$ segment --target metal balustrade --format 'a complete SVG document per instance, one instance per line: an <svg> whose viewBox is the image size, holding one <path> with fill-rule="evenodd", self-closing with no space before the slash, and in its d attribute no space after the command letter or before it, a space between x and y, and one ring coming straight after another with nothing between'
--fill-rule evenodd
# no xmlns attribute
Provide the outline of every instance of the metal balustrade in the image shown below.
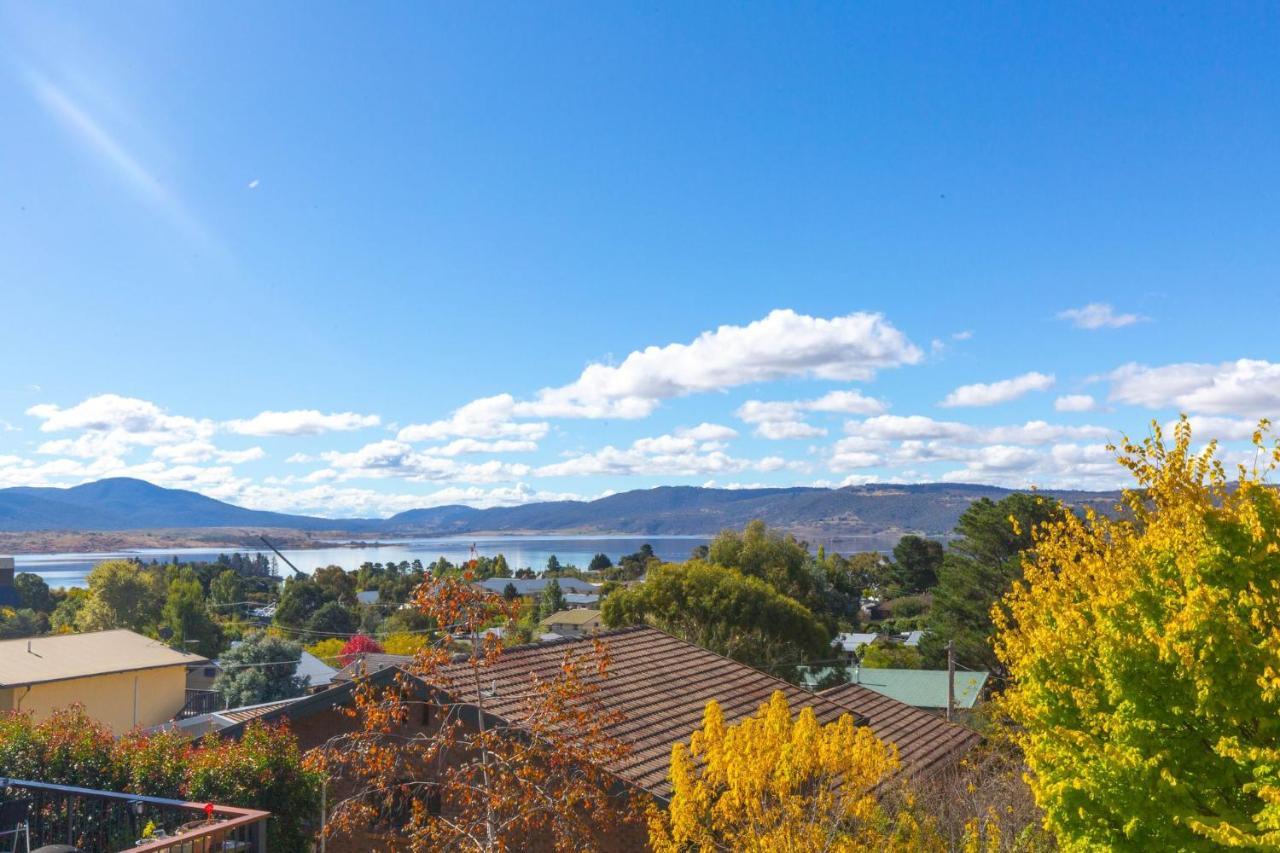
<svg viewBox="0 0 1280 853"><path fill-rule="evenodd" d="M67 844L83 851L110 853L127 850L151 853L213 853L217 851L249 851L265 853L268 812L214 804L207 804L0 777L0 797L32 800L29 822L32 848L48 844ZM141 837L149 823L154 833L148 838Z"/></svg>

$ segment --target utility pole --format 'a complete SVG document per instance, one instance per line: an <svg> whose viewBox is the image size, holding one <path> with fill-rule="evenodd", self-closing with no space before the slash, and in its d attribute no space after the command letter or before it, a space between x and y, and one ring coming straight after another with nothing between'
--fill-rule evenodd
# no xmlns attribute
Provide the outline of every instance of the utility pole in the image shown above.
<svg viewBox="0 0 1280 853"><path fill-rule="evenodd" d="M952 721L952 715L955 704L955 660L954 651L955 647L954 640L950 640L947 645L947 696L946 719Z"/></svg>

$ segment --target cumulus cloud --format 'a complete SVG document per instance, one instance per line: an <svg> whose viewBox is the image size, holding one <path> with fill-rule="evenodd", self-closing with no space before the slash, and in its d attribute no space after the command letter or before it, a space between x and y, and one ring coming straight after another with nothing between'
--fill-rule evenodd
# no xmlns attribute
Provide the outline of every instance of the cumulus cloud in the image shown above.
<svg viewBox="0 0 1280 853"><path fill-rule="evenodd" d="M1096 410L1096 400L1090 395L1084 394L1062 395L1055 400L1054 407L1056 411L1065 412L1086 412Z"/></svg>
<svg viewBox="0 0 1280 853"><path fill-rule="evenodd" d="M313 409L282 411L264 411L249 419L228 421L225 426L228 431L238 434L256 436L309 436L338 431L349 431L377 426L382 422L378 415L364 415L351 412L325 413Z"/></svg>
<svg viewBox="0 0 1280 853"><path fill-rule="evenodd" d="M1013 400L1033 391L1043 391L1053 386L1055 380L1054 376L1032 371L1013 378L990 383L978 383L962 386L951 392L939 405L946 407L977 407L995 405Z"/></svg>
<svg viewBox="0 0 1280 853"><path fill-rule="evenodd" d="M842 381L870 379L878 370L920 362L923 353L880 314L856 313L829 319L807 316L788 309L780 309L744 326L725 325L704 333L691 342L654 346L631 353L618 365L590 364L572 384L540 390L535 400L515 404L516 414L532 417L637 418L649 415L662 400L790 377L806 377Z"/></svg>
<svg viewBox="0 0 1280 853"><path fill-rule="evenodd" d="M811 438L826 435L826 429L809 424L804 419L804 415L809 412L846 413L851 414L876 414L884 411L888 406L882 401L868 397L855 390L836 390L812 400L782 401L769 401L749 400L742 404L735 413L744 422L756 425L755 434L768 439L786 439Z"/></svg>
<svg viewBox="0 0 1280 853"><path fill-rule="evenodd" d="M1078 328L1093 330L1124 327L1149 319L1137 314L1127 313L1116 313L1112 306L1106 303L1090 303L1081 307L1064 310L1058 314L1059 318L1068 321Z"/></svg>
<svg viewBox="0 0 1280 853"><path fill-rule="evenodd" d="M575 455L563 461L542 466L533 471L538 476L628 476L651 475L688 476L736 473L748 470L775 471L790 464L778 456L752 460L733 457L718 448L708 449L705 443L689 435L662 435L637 440L628 448L605 447L593 452Z"/></svg>
<svg viewBox="0 0 1280 853"><path fill-rule="evenodd" d="M1037 445L1063 440L1108 438L1114 436L1114 431L1104 427L1089 425L1063 425L1034 420L1019 425L981 426L952 421L943 421L919 415L906 416L882 415L863 420L846 422L845 430L848 435L867 439L893 441L939 439L968 444L1001 443Z"/></svg>
<svg viewBox="0 0 1280 853"><path fill-rule="evenodd" d="M712 423L704 422L694 427L682 427L675 432L679 436L689 438L701 442L723 442L738 437L738 432L730 427Z"/></svg>
<svg viewBox="0 0 1280 853"><path fill-rule="evenodd" d="M452 481L472 483L484 483L514 480L526 476L531 469L528 465L489 460L481 463L463 464L454 459L417 451L409 444L401 441L388 439L368 444L352 452L327 452L320 454L337 480L397 478L412 481Z"/></svg>
<svg viewBox="0 0 1280 853"><path fill-rule="evenodd" d="M539 441L548 433L549 425L544 422L516 421L516 402L511 394L500 394L472 401L457 409L447 418L427 423L407 425L398 432L397 439L406 442L437 441L457 436L476 439L492 439L505 438L532 441Z"/></svg>
<svg viewBox="0 0 1280 853"><path fill-rule="evenodd" d="M170 415L150 401L113 394L103 394L88 398L77 405L65 409L53 404L41 404L30 407L25 413L42 421L40 428L43 432L82 430L102 432L118 432L141 436L152 435L208 436L214 432L214 424L210 421Z"/></svg>
<svg viewBox="0 0 1280 853"><path fill-rule="evenodd" d="M1260 417L1273 417L1280 413L1280 363L1251 359L1240 359L1221 363L1183 363L1154 367L1133 363L1127 364L1108 374L1111 384L1109 397L1112 401L1153 408L1178 408L1184 411L1211 414L1233 414Z"/></svg>
<svg viewBox="0 0 1280 853"><path fill-rule="evenodd" d="M262 459L267 455L262 447L253 447L241 450L223 450L206 441L193 441L179 444L163 445L155 448L152 452L152 458L172 464L197 464L212 460L232 465Z"/></svg>

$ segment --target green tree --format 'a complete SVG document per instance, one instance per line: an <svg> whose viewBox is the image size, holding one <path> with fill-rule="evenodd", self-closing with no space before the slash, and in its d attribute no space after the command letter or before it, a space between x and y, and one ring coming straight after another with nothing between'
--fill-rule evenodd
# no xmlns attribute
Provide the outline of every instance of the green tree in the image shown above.
<svg viewBox="0 0 1280 853"><path fill-rule="evenodd" d="M588 570L592 572L601 572L613 566L613 564L610 558L605 553L596 553L593 557L588 566Z"/></svg>
<svg viewBox="0 0 1280 853"><path fill-rule="evenodd" d="M943 562L944 550L940 542L909 534L901 538L893 550L893 574L897 589L889 593L889 597L895 597L923 592L935 586L938 581L938 573Z"/></svg>
<svg viewBox="0 0 1280 853"><path fill-rule="evenodd" d="M327 598L338 601L344 605L351 607L357 603L356 592L356 579L353 574L346 572L341 566L332 565L316 570L312 576L312 581L323 590Z"/></svg>
<svg viewBox="0 0 1280 853"><path fill-rule="evenodd" d="M221 572L214 577L210 583L209 594L209 602L218 607L221 614L233 615L242 609L237 605L243 601L245 593L243 579L234 571L229 569Z"/></svg>
<svg viewBox="0 0 1280 853"><path fill-rule="evenodd" d="M517 589L514 584L509 582L505 585L502 593L504 598L509 601L513 601L520 597Z"/></svg>
<svg viewBox="0 0 1280 853"><path fill-rule="evenodd" d="M945 665L947 641L955 640L957 659L968 667L989 669L1003 675L1005 671L995 654L991 642L993 632L992 607L1023 575L1023 554L1034 546L1032 531L1036 526L1062 518L1066 511L1056 500L1035 494L1015 493L997 502L984 498L972 503L961 516L956 529L960 537L952 543L943 560L921 648L925 661L933 666Z"/></svg>
<svg viewBox="0 0 1280 853"><path fill-rule="evenodd" d="M22 608L28 609L38 613L51 614L55 607L55 602L49 587L45 581L37 575L32 573L23 572L15 574L14 586L20 598Z"/></svg>
<svg viewBox="0 0 1280 853"><path fill-rule="evenodd" d="M109 560L98 564L88 575L88 599L76 617L76 627L82 631L90 631L123 628L140 631L153 624L161 608L162 599L155 576L141 565L125 560Z"/></svg>
<svg viewBox="0 0 1280 853"><path fill-rule="evenodd" d="M275 622L282 625L297 628L303 627L313 614L329 601L333 600L319 584L307 577L294 577L286 580L274 618Z"/></svg>
<svg viewBox="0 0 1280 853"><path fill-rule="evenodd" d="M28 608L15 609L0 606L0 639L9 639L35 636L43 632L43 616Z"/></svg>
<svg viewBox="0 0 1280 853"><path fill-rule="evenodd" d="M494 558L492 572L492 576L500 578L508 578L512 576L512 572L508 563L504 555L500 553Z"/></svg>
<svg viewBox="0 0 1280 853"><path fill-rule="evenodd" d="M223 633L218 623L211 618L204 597L202 588L192 568L183 568L178 577L169 585L161 620L174 632L170 644L179 650L188 651L210 658L215 657L221 650L223 643Z"/></svg>
<svg viewBox="0 0 1280 853"><path fill-rule="evenodd" d="M560 571L561 565L556 555L553 554L548 557L545 570L550 573L555 573Z"/></svg>
<svg viewBox="0 0 1280 853"><path fill-rule="evenodd" d="M75 631L79 615L90 598L87 588L71 588L66 591L66 595L56 606L50 617L50 624L51 630L57 633L67 633Z"/></svg>
<svg viewBox="0 0 1280 853"><path fill-rule="evenodd" d="M643 584L613 592L603 603L603 619L611 628L647 623L720 654L756 666L814 658L826 654L829 634L808 609L763 581L732 569L695 560L684 564L666 564L651 570Z"/></svg>
<svg viewBox="0 0 1280 853"><path fill-rule="evenodd" d="M1142 444L1122 443L1120 461L1137 480L1116 517L1066 515L1038 529L1024 578L997 609L998 650L1012 677L1001 708L1011 716L1026 757L1032 789L1062 847L1068 850L1280 850L1280 495L1266 477L1280 459L1280 446L1265 446L1261 428L1253 441L1265 467L1241 468L1229 478L1212 445L1193 453L1191 428L1184 416L1169 447L1158 425Z"/></svg>
<svg viewBox="0 0 1280 853"><path fill-rule="evenodd" d="M214 683L214 689L222 693L229 708L280 700L303 695L308 685L306 678L296 675L302 649L299 644L262 632L256 632L223 654L220 659L221 670Z"/></svg>
<svg viewBox="0 0 1280 853"><path fill-rule="evenodd" d="M922 658L917 648L898 644L877 643L868 646L864 646L858 660L861 665L868 668L889 669L918 669L922 667Z"/></svg>
<svg viewBox="0 0 1280 853"><path fill-rule="evenodd" d="M307 630L318 636L333 635L350 635L356 633L360 625L360 620L352 610L337 601L330 601L321 606L307 621Z"/></svg>
<svg viewBox="0 0 1280 853"><path fill-rule="evenodd" d="M540 611L543 618L565 609L565 599L558 580L552 579L544 588L542 593Z"/></svg>

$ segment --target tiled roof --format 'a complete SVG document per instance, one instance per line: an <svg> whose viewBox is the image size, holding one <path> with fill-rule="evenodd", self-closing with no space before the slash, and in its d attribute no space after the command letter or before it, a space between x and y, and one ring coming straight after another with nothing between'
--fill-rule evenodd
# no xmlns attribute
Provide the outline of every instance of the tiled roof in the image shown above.
<svg viewBox="0 0 1280 853"><path fill-rule="evenodd" d="M638 627L606 632L596 635L607 642L610 665L596 698L610 709L622 712L624 720L608 729L610 735L631 746L631 754L611 771L630 782L663 798L671 795L668 774L671 749L677 741L686 741L701 722L707 701L718 700L728 724L755 713L776 689L784 692L794 711L810 705L821 722L828 723L849 712L859 720L857 711L652 628ZM486 687L496 685L495 695L486 695L486 711L518 725L524 707L519 696L526 691L530 672L546 678L555 676L567 648L593 642L589 639L567 639L548 643L508 648L497 664L485 670L483 677ZM476 697L463 694L459 699L472 702Z"/></svg>
<svg viewBox="0 0 1280 853"><path fill-rule="evenodd" d="M909 773L926 772L946 765L977 744L981 738L976 732L949 722L937 715L906 704L858 684L849 683L821 691L817 695L857 711L868 718L868 725L880 739L897 745L902 766Z"/></svg>
<svg viewBox="0 0 1280 853"><path fill-rule="evenodd" d="M366 653L360 655L350 663L340 669L330 677L330 683L336 683L350 681L361 675L368 675L389 667L406 665L413 660L413 656L381 653Z"/></svg>
<svg viewBox="0 0 1280 853"><path fill-rule="evenodd" d="M221 717L233 723L242 723L262 717L272 712L298 701L299 697L288 699L214 712L213 716Z"/></svg>
<svg viewBox="0 0 1280 853"><path fill-rule="evenodd" d="M870 724L877 735L897 742L903 763L912 772L943 765L977 742L977 734L864 688L836 695L834 690L816 694L652 628L634 627L596 634L607 643L610 665L596 698L607 707L622 712L623 720L609 728L608 734L632 747L629 755L611 770L623 779L664 799L670 796L668 773L671 748L677 742L686 741L701 722L706 703L715 698L729 724L756 713L776 689L783 692L794 711L810 706L823 724L850 713L859 724ZM556 674L566 651L583 647L593 639L577 638L507 648L494 666L486 668L483 677L487 713L518 725L525 708L521 699L532 673L548 679ZM350 702L350 681L271 711L269 716L297 718ZM474 702L478 698L461 688L460 702ZM390 682L384 668L373 679ZM467 680L455 677L458 686Z"/></svg>

